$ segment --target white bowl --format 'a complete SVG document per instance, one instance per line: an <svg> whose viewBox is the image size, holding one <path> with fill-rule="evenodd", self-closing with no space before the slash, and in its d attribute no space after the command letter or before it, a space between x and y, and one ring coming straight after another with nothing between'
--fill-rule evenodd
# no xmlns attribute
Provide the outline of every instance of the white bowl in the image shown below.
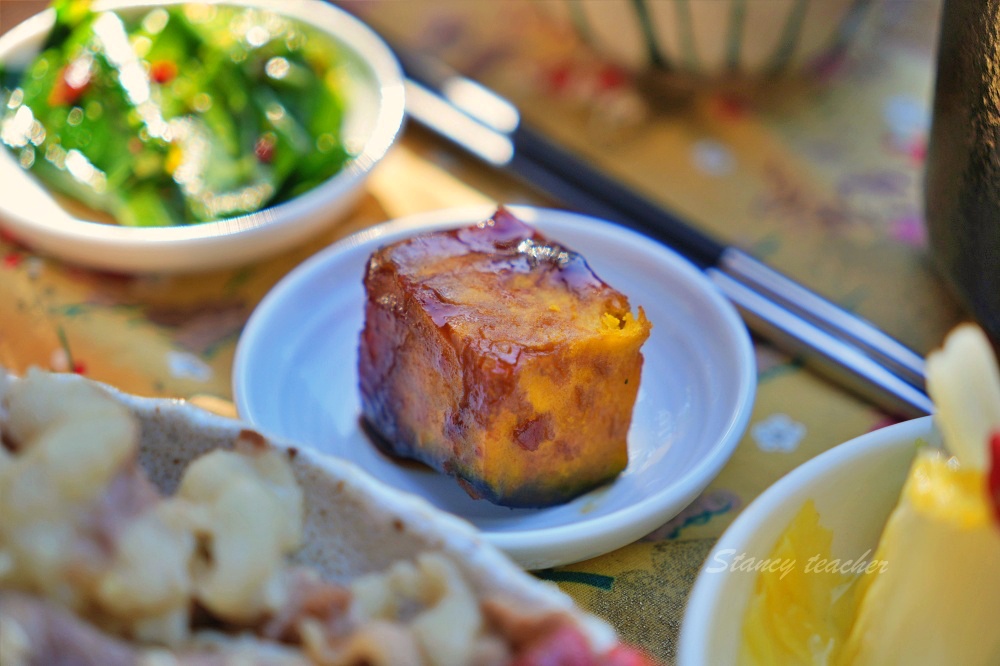
<svg viewBox="0 0 1000 666"><path fill-rule="evenodd" d="M756 572L732 570L735 558L742 555L759 559L768 557L779 537L807 500L814 501L820 516L820 523L833 532L832 556L843 560L863 557L866 551L874 552L885 523L896 504L919 442L940 445L940 437L933 423L933 417L924 417L874 431L829 450L797 468L773 485L749 505L718 541L706 559L689 598L681 628L678 656L678 666L735 664L742 640L742 629L746 608L754 588Z"/></svg>
<svg viewBox="0 0 1000 666"><path fill-rule="evenodd" d="M344 141L357 152L341 171L317 187L289 201L249 215L180 227L132 228L82 219L62 206L32 175L21 168L9 151L0 146L0 182L4 185L0 202L0 225L26 244L38 250L87 267L124 272L174 272L208 270L242 264L293 246L341 219L360 196L365 179L394 142L404 118L404 97L401 71L393 53L373 31L346 12L319 0L245 0L225 3L264 8L306 22L329 34L344 47L346 67L350 74L349 106L344 125ZM26 63L34 55L55 20L51 9L34 16L0 37L0 63ZM138 10L166 4L177 4L182 0L101 0L94 3L94 10Z"/></svg>
<svg viewBox="0 0 1000 666"><path fill-rule="evenodd" d="M795 0L700 0L671 2L639 0L559 0L535 4L577 33L580 38L606 57L632 70L661 70L711 78L725 75L758 76L807 72L840 53L853 37L860 20L873 4L872 0L828 0L806 3Z"/></svg>

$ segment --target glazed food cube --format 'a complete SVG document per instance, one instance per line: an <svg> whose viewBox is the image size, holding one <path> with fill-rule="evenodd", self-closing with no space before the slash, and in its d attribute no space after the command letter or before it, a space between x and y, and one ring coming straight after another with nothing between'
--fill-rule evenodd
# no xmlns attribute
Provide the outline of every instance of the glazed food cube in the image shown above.
<svg viewBox="0 0 1000 666"><path fill-rule="evenodd" d="M651 329L642 308L633 316L627 297L597 278L582 256L548 239L501 207L491 219L467 228L426 233L381 248L370 257L364 281L367 297L359 360L360 386L364 419L386 453L419 461L455 477L471 495L512 507L541 507L565 502L616 477L627 465L627 439L643 361L640 349Z"/></svg>

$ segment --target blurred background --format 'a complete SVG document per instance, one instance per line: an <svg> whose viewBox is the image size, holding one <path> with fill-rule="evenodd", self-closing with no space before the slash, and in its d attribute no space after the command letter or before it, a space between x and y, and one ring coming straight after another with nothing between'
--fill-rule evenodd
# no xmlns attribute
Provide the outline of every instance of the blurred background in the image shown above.
<svg viewBox="0 0 1000 666"><path fill-rule="evenodd" d="M338 3L359 15L393 41L436 56L516 102L525 119L563 144L715 236L740 247L877 324L923 354L964 314L929 262L923 206L923 177L932 110L937 34L941 5L938 0L865 0L805 2L795 0L598 2L552 0L491 2L350 0ZM463 178L500 199L524 199L523 187L499 191L492 173L477 178L476 166L432 143L425 146L461 171Z"/></svg>
<svg viewBox="0 0 1000 666"><path fill-rule="evenodd" d="M346 0L337 3L365 20L393 42L435 56L506 96L519 107L525 119L567 147L718 238L738 246L880 326L922 354L931 349L963 314L929 262L923 204L923 177L931 117L940 0L654 0L640 4L623 0L507 0L503 2ZM411 126L402 149L427 157L491 198L512 203L550 203L545 197L478 164ZM48 4L37 0L0 0L0 29L5 30Z"/></svg>

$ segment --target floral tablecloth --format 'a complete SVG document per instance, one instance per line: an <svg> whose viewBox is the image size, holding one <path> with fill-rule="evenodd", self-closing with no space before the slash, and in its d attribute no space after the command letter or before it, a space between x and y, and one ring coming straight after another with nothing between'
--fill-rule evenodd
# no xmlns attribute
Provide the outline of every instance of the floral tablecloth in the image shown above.
<svg viewBox="0 0 1000 666"><path fill-rule="evenodd" d="M811 81L719 89L695 86L679 90L621 70L599 58L524 2L369 2L349 2L350 8L396 39L432 51L504 93L521 106L527 118L572 148L720 238L741 247L880 326L923 354L932 349L963 315L929 266L923 226L921 182L933 79L934 44L939 5L935 0L884 0L871 10L859 38L844 59ZM32 252L7 235L0 238L0 364L20 373L30 366L81 373L137 394L189 398L220 412L231 413L230 373L235 346L247 317L271 286L306 257L352 231L410 213L483 202L551 204L545 198L447 148L412 127L370 180L365 196L349 218L302 247L260 263L221 272L189 276L103 274L72 267ZM891 422L891 418L804 369L800 362L757 340L758 394L749 427L729 465L693 504L640 542L593 560L539 572L664 661L672 661L686 597L711 544L753 498L789 470L830 447ZM42 5L33 0L2 0L0 30Z"/></svg>

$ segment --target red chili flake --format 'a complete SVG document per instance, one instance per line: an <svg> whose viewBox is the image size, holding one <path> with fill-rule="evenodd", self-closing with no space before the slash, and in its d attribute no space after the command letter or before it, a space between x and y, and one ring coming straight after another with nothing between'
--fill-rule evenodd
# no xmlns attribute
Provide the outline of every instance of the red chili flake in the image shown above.
<svg viewBox="0 0 1000 666"><path fill-rule="evenodd" d="M551 91L558 92L564 90L568 85L572 77L572 69L570 65L566 64L562 64L553 67L547 74L547 83Z"/></svg>
<svg viewBox="0 0 1000 666"><path fill-rule="evenodd" d="M7 254L3 258L3 266L6 268L15 268L23 261L24 257L22 254L12 252Z"/></svg>
<svg viewBox="0 0 1000 666"><path fill-rule="evenodd" d="M725 120L737 121L746 118L750 111L750 104L745 100L733 95L719 95L712 100L713 105L717 114Z"/></svg>
<svg viewBox="0 0 1000 666"><path fill-rule="evenodd" d="M989 468L987 478L987 486L988 498L993 507L996 520L1000 523L1000 430L996 430L992 435L990 441L990 447Z"/></svg>
<svg viewBox="0 0 1000 666"><path fill-rule="evenodd" d="M597 76L598 87L602 90L611 90L616 89L624 85L627 80L627 76L622 69L614 66L609 65L602 67Z"/></svg>
<svg viewBox="0 0 1000 666"><path fill-rule="evenodd" d="M256 142L254 148L254 154L261 163L270 164L273 159L276 141L273 134L267 133L259 137Z"/></svg>
<svg viewBox="0 0 1000 666"><path fill-rule="evenodd" d="M52 89L48 98L48 102L50 106L64 106L75 104L80 98L89 86L90 82L90 76L88 71L86 78L81 81L75 81L72 83L66 79L66 75L70 65L62 69Z"/></svg>
<svg viewBox="0 0 1000 666"><path fill-rule="evenodd" d="M158 60L151 64L149 73L151 80L159 84L164 84L169 82L177 76L178 72L178 65L172 61L164 60Z"/></svg>
<svg viewBox="0 0 1000 666"><path fill-rule="evenodd" d="M84 362L78 361L73 364L72 369L73 373L81 375L85 375L87 371L87 368Z"/></svg>

